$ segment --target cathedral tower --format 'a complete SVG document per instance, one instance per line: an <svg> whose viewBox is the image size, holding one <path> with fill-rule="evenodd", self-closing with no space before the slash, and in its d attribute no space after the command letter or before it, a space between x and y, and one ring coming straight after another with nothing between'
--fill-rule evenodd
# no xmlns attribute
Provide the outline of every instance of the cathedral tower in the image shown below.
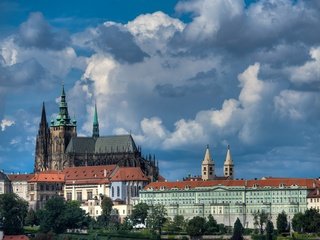
<svg viewBox="0 0 320 240"><path fill-rule="evenodd" d="M99 126L98 117L96 103L95 105L95 109L93 123L93 128L92 137L96 138L99 137Z"/></svg>
<svg viewBox="0 0 320 240"><path fill-rule="evenodd" d="M51 120L50 130L51 140L51 158L49 164L49 169L54 170L62 170L64 167L69 166L65 153L66 148L72 137L77 137L76 128L76 121L71 119L69 115L68 110L65 93L64 86L62 86L62 91L60 99L59 112L55 120Z"/></svg>
<svg viewBox="0 0 320 240"><path fill-rule="evenodd" d="M224 176L230 178L228 179L233 179L234 177L234 165L231 154L230 149L230 145L228 145L226 156L226 158L224 164Z"/></svg>
<svg viewBox="0 0 320 240"><path fill-rule="evenodd" d="M45 104L43 102L41 117L41 122L40 120L39 128L36 140L35 159L34 173L35 172L44 171L48 169L49 158L50 154L50 133L48 125L46 118Z"/></svg>
<svg viewBox="0 0 320 240"><path fill-rule="evenodd" d="M202 162L202 180L210 180L215 178L215 169L214 162L211 157L209 149L209 148L208 144L207 146L204 158Z"/></svg>

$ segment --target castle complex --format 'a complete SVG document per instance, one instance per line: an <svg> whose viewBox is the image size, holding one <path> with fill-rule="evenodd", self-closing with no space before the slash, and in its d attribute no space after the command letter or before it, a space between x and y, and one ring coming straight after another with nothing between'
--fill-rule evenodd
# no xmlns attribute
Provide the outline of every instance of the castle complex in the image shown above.
<svg viewBox="0 0 320 240"><path fill-rule="evenodd" d="M137 147L131 135L99 136L99 126L97 108L95 108L93 123L93 131L91 137L77 137L77 129L76 120L70 118L66 98L64 87L62 87L62 91L60 99L59 112L55 120L51 120L49 127L46 117L45 105L43 104L40 124L36 141L34 172L40 172L50 170L57 170L61 171L67 167L87 166L108 165L117 165L123 167L140 167L144 174L153 181L158 180L159 170L154 157L149 156L144 158L141 153L141 149Z"/></svg>
<svg viewBox="0 0 320 240"><path fill-rule="evenodd" d="M58 116L48 124L46 116L45 105L43 104L40 124L36 140L34 174L12 174L7 176L0 172L0 193L13 192L17 194L28 202L30 208L37 209L43 208L47 200L57 195L63 196L67 200L75 200L80 202L82 208L92 217L97 218L102 213L101 202L104 195L111 198L114 204L113 208L117 210L121 219L130 215L135 204L142 201L150 206L159 204L163 205L167 211L169 217L173 219L176 215L182 215L189 220L196 216L207 217L211 214L219 222L231 227L238 217L243 225L250 228L254 228L254 215L263 212L267 213L269 218L274 221L279 213L285 211L290 220L297 212L303 212L310 207L320 210L320 180L303 178L267 178L247 180L243 179L235 179L235 166L231 153L230 146L227 147L223 168L223 175L219 176L216 171L215 164L208 145L205 151L203 159L199 160L199 169L201 166L201 176L185 178L181 181L172 182L166 181L159 175L159 169L154 156L142 157L141 149L137 147L131 135L100 136L97 107L95 105L93 121L92 136L88 137L77 137L77 122L69 116L64 88L62 88Z"/></svg>

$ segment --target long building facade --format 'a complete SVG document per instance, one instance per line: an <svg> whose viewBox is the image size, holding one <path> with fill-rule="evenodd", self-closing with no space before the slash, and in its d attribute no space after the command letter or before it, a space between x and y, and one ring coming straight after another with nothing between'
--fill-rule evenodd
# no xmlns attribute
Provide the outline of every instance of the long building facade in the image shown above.
<svg viewBox="0 0 320 240"><path fill-rule="evenodd" d="M210 213L216 219L218 223L222 223L228 226L232 226L238 217L245 227L254 228L254 214L259 213L263 211L268 214L270 219L275 221L279 213L285 211L291 220L295 213L303 212L308 208L307 197L309 192L319 184L319 180L309 179L277 178L268 178L259 180L219 180L197 181L167 182L154 182L145 187L140 193L140 202L146 203L150 206L160 204L164 205L167 210L168 216L172 218L177 215L182 215L190 219L196 216L208 217Z"/></svg>
<svg viewBox="0 0 320 240"><path fill-rule="evenodd" d="M224 163L224 177L220 177L216 176L213 162L208 145L201 166L202 176L185 178L183 181L171 182L153 182L146 186L140 193L140 202L144 202L151 206L159 204L164 205L167 210L168 216L173 219L177 215L182 215L186 218L190 219L196 216L207 217L211 214L216 219L218 223L222 223L228 226L232 226L238 217L245 227L254 228L254 215L264 212L268 214L271 220L275 221L279 213L285 211L291 220L295 213L303 212L308 208L313 207L311 197L310 193L320 186L320 181L315 179L283 178L267 178L252 180L234 180L234 164L231 155L230 147L228 145L226 156Z"/></svg>
<svg viewBox="0 0 320 240"><path fill-rule="evenodd" d="M62 170L68 167L108 165L116 165L124 167L140 167L143 172L153 181L157 180L159 175L159 170L154 156L149 155L144 158L141 153L141 149L137 147L131 135L99 136L99 126L97 109L95 105L92 136L88 137L77 137L77 122L69 116L68 109L64 87L62 87L62 92L60 97L59 112L56 118L51 120L49 126L46 116L45 105L43 104L40 124L36 140L35 159L34 171L37 172L52 170Z"/></svg>

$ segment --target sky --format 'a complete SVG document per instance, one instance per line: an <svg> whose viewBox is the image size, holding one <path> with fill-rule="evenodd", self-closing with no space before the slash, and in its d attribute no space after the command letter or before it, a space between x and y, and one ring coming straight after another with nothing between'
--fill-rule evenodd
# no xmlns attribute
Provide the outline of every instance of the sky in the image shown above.
<svg viewBox="0 0 320 240"><path fill-rule="evenodd" d="M215 163L217 175L223 175L223 164L228 144L231 149L236 178L259 178L264 176L283 177L320 177L320 161L320 2L296 0L258 0L254 1L232 0L180 0L153 1L147 0L37 1L33 0L27 1L0 0L0 168L7 172L33 172L35 141L40 119L42 102L46 103L47 119L53 119L58 111L58 104L62 83L65 87L70 115L77 119L77 131L79 136L91 136L94 104L97 104L100 127L100 135L131 134L144 154L154 154L159 162L161 174L169 180L176 180L189 175L199 175L207 143L210 147L211 155Z"/></svg>

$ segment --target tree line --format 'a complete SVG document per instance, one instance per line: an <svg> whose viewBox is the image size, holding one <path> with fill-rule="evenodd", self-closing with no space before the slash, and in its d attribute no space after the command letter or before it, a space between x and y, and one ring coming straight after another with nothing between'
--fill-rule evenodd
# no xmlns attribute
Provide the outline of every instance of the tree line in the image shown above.
<svg viewBox="0 0 320 240"><path fill-rule="evenodd" d="M245 230L238 218L235 222L232 230L222 224L218 224L211 214L206 218L198 216L191 219L186 219L181 215L177 215L172 219L167 217L166 208L162 205L149 206L144 203L140 203L134 206L131 215L127 217L121 222L117 210L113 208L113 201L108 197L103 197L101 202L102 214L95 219L90 217L80 206L79 201L67 201L63 198L58 196L50 199L46 202L45 207L36 211L31 208L28 211L28 203L13 193L0 195L0 223L6 235L22 234L25 226L39 226L39 231L43 233L53 232L58 234L63 233L68 229L83 229L87 228L96 229L107 229L117 231L129 231L138 226L147 227L153 234L160 235L163 233L174 234L186 234L192 236L232 234L232 240L242 240ZM253 214L255 233L268 240L273 239L276 234L280 234L284 235L289 234L291 230L301 233L313 233L320 232L320 212L314 209L309 209L302 213L296 213L292 219L288 219L287 213L283 212L278 215L276 221L276 231L268 213L262 212Z"/></svg>

